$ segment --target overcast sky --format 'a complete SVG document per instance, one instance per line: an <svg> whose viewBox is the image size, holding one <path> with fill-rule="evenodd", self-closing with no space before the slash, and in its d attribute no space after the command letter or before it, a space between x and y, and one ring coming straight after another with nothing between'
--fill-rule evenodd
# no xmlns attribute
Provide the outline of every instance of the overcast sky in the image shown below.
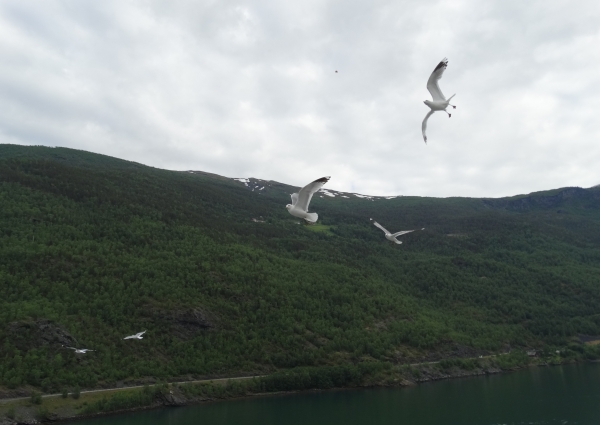
<svg viewBox="0 0 600 425"><path fill-rule="evenodd" d="M600 8L597 1L450 0L446 1L350 0L254 1L57 1L1 0L0 5L0 143L70 147L109 155L171 170L202 170L230 177L256 177L300 186L317 178L332 175L328 188L373 195L396 195L497 197L567 186L589 187L600 183ZM429 119L427 146L419 133L430 97L425 84L433 68L446 55L450 63L439 85L447 97L456 93L452 119L438 112Z"/></svg>

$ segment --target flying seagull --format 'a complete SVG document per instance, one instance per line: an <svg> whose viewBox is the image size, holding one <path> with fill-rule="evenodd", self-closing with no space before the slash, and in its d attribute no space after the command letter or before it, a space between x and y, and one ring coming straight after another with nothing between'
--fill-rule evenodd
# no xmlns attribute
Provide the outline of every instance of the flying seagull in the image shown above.
<svg viewBox="0 0 600 425"><path fill-rule="evenodd" d="M292 204L287 204L286 207L291 215L299 218L303 218L307 223L314 224L318 219L318 213L308 213L309 204L314 193L318 191L323 185L329 181L330 177L323 177L312 182L305 186L297 193L291 194Z"/></svg>
<svg viewBox="0 0 600 425"><path fill-rule="evenodd" d="M399 236L415 231L416 230L410 230L400 231L392 234L386 229L377 222L375 221L371 218L370 220L374 222L372 223L377 227L384 231L385 235L385 238L397 244L402 244L402 242L396 239ZM424 228L420 229L424 231Z"/></svg>
<svg viewBox="0 0 600 425"><path fill-rule="evenodd" d="M142 335L147 331L145 329L145 331L137 333L138 334L128 336L124 338L124 340L131 339L143 339Z"/></svg>
<svg viewBox="0 0 600 425"><path fill-rule="evenodd" d="M77 354L84 354L89 351L94 351L96 350L86 349L79 349L72 347L65 346L63 345L64 348L72 349L76 351L74 352Z"/></svg>
<svg viewBox="0 0 600 425"><path fill-rule="evenodd" d="M455 96L455 94L446 100L438 84L438 80L440 80L447 66L448 62L447 58L444 58L436 67L429 78L427 84L427 90L432 94L433 101L425 100L424 103L431 109L425 117L422 123L422 133L425 143L427 143L427 138L426 134L427 122L430 116L436 111L445 111L451 118L451 114L446 111L447 106L457 107L449 104L450 100Z"/></svg>

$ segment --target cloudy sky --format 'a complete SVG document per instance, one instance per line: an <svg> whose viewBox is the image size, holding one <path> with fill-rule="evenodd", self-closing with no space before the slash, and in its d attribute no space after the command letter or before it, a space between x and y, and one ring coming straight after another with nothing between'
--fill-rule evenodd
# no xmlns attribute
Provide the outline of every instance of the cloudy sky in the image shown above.
<svg viewBox="0 0 600 425"><path fill-rule="evenodd" d="M566 186L590 187L600 182L600 8L596 1L451 0L447 1L352 0L254 1L159 1L1 0L0 9L0 143L58 146L87 150L172 170L201 170L232 177L253 177L300 185L329 174L331 189L378 195L469 196L504 196ZM428 109L422 101L431 98L425 86L432 69L446 55L450 63L439 85L447 96L457 93L452 119L438 112L429 119L428 146L423 143L419 128Z"/></svg>

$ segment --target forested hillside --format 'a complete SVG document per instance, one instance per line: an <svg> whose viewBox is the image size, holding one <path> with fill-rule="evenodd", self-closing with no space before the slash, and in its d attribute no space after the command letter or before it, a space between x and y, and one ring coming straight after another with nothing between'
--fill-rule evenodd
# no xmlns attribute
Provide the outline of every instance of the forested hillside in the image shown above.
<svg viewBox="0 0 600 425"><path fill-rule="evenodd" d="M284 209L294 188L276 182L240 181L203 173L165 171L109 157L71 149L0 145L0 386L12 388L30 384L48 391L78 384L85 387L108 385L129 378L154 377L158 378L259 372L299 366L346 364L375 359L401 363L426 358L504 351L507 347L566 346L575 336L600 334L600 188L570 188L500 199L396 197L392 199L364 198L335 191L335 175L326 187L331 193L314 196L311 209L319 213L319 225L302 225ZM392 231L426 227L402 237L403 245L392 244L369 221L370 216ZM98 350L81 356L62 348L62 344ZM145 339L123 341L123 337L147 329Z"/></svg>

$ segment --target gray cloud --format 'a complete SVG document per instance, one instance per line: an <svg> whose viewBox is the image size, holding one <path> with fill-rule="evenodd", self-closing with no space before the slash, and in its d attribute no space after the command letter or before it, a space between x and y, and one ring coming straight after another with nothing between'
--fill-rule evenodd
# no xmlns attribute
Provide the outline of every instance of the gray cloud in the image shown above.
<svg viewBox="0 0 600 425"><path fill-rule="evenodd" d="M323 175L331 175L330 188L376 195L471 196L501 196L570 185L588 187L600 182L600 124L594 115L600 105L600 49L599 10L593 1L566 2L476 1L307 1L303 2L241 1L211 2L121 1L96 2L7 0L0 7L0 143L57 145L93 151L168 169L197 169L234 177L256 177L300 185ZM436 114L429 119L429 145L423 145L419 126L428 109L422 102L430 96L424 85L435 64L446 55L451 62L440 84L446 96L457 93L454 117Z"/></svg>

